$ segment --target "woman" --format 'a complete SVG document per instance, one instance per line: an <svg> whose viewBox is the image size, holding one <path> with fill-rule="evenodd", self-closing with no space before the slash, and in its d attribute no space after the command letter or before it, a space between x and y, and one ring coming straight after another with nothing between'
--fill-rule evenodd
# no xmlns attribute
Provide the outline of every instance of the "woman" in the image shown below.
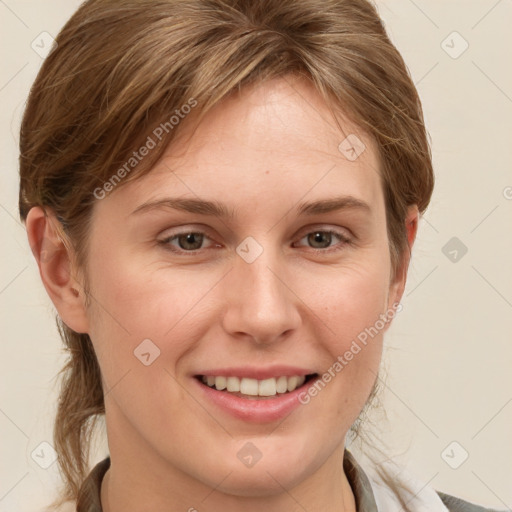
<svg viewBox="0 0 512 512"><path fill-rule="evenodd" d="M389 40L374 7L364 0L353 1L126 1L88 0L63 28L31 91L21 130L20 209L45 287L57 310L62 337L69 350L53 438L66 484L60 502L75 501L77 511L264 510L380 511L385 510L484 510L427 488L417 493L411 482L383 475L368 478L344 444L375 391L384 335L399 308L419 218L429 203L434 181L430 153L419 98L401 57ZM96 419L105 413L110 456L88 473L88 447Z"/></svg>

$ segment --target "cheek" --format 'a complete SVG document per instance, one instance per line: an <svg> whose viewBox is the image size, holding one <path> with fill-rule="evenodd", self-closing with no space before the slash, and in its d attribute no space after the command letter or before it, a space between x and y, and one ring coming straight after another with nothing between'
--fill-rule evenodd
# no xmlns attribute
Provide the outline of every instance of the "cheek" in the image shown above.
<svg viewBox="0 0 512 512"><path fill-rule="evenodd" d="M326 421L339 422L340 418L354 420L360 411L367 399L378 373L382 353L383 337L387 323L381 318L388 313L387 304L389 285L389 269L383 257L384 262L371 265L356 265L340 270L330 271L332 275L314 279L317 284L323 283L321 287L314 288L311 281L304 281L304 289L308 289L307 302L318 318L314 335L316 342L321 343L324 350L324 383L318 387L318 392L325 398L329 396L324 402L325 406L324 417Z"/></svg>
<svg viewBox="0 0 512 512"><path fill-rule="evenodd" d="M215 317L211 309L211 298L206 298L222 275L211 272L197 272L187 271L137 262L137 258L108 257L105 253L91 268L89 280L92 294L92 307L89 314L90 334L105 378L110 385L117 382L130 370L131 378L142 370L149 370L164 365L173 374L180 359L199 342ZM166 387L169 376L152 371L145 371L139 380L152 389L163 386L156 379L163 377Z"/></svg>
<svg viewBox="0 0 512 512"><path fill-rule="evenodd" d="M112 328L133 339L151 337L160 338L170 331L200 300L212 285L214 281L203 273L200 279L196 279L193 272L186 272L170 268L155 268L152 264L137 263L136 259L124 258L107 259L97 266L91 277L91 287L96 297L104 323L111 324Z"/></svg>
<svg viewBox="0 0 512 512"><path fill-rule="evenodd" d="M119 258L103 258L90 272L90 284L93 297L90 313L90 335L100 364L106 392L106 404L112 410L117 408L130 418L131 423L148 432L160 426L162 431L169 427L169 418L178 417L183 411L183 404L187 402L183 388L175 383L176 364L201 337L202 324L194 320L200 316L204 317L201 299L213 285L216 280L203 276L202 281L189 279L191 274L153 269L146 265L140 265L133 261L125 261L122 265ZM192 406L189 416L199 414ZM152 411L142 416L140 411Z"/></svg>
<svg viewBox="0 0 512 512"><path fill-rule="evenodd" d="M91 260L90 281L93 298L93 312L90 316L91 336L98 345L99 358L102 352L113 364L128 358L133 362L134 351L144 340L149 339L161 350L166 352L166 359L171 362L200 342L202 336L220 317L218 313L225 307L222 278L227 268L212 270L173 267L162 262L157 264L138 261L137 256L115 255L107 249ZM301 308L304 328L313 328L309 335L320 345L323 353L329 353L332 360L349 350L352 340L363 337L365 331L373 326L381 314L385 312L389 285L389 261L385 257L371 258L375 251L369 252L340 266L309 264L285 270L285 280L296 296L296 307ZM172 350L168 349L172 339Z"/></svg>
<svg viewBox="0 0 512 512"><path fill-rule="evenodd" d="M313 279L305 280L303 290L310 290L305 296L308 304L323 322L324 331L331 334L332 347L339 354L341 350L346 350L348 341L355 339L378 322L378 330L383 331L379 315L386 313L389 290L389 267L385 264L376 263L372 265L355 264L341 269L330 269L321 279L317 276Z"/></svg>

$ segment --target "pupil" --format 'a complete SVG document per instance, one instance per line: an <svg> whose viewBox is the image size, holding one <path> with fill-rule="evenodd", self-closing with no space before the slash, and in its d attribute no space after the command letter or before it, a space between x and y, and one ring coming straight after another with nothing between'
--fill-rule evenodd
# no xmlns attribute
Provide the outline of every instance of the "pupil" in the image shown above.
<svg viewBox="0 0 512 512"><path fill-rule="evenodd" d="M202 244L203 239L201 233L189 233L179 237L179 242L180 248L187 250L196 249L200 248Z"/></svg>
<svg viewBox="0 0 512 512"><path fill-rule="evenodd" d="M327 247L330 245L331 239L331 235L330 233L320 232L316 232L311 235L310 236L310 241L315 247L315 244L319 243L322 247ZM322 245L322 239L324 243Z"/></svg>

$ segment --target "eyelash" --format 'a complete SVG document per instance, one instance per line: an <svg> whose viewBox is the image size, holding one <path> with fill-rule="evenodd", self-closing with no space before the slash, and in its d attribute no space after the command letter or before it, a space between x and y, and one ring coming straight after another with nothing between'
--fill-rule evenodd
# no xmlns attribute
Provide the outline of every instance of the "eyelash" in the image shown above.
<svg viewBox="0 0 512 512"><path fill-rule="evenodd" d="M332 246L321 249L309 247L310 252L317 254L321 253L325 254L340 251L347 245L351 244L352 240L344 234L338 231L330 229L316 229L308 232L298 240L300 241L312 234L320 233L330 235L339 239L341 245L340 247ZM198 235L203 235L204 237L203 241L210 238L203 232L199 231L187 230L172 235L158 241L159 245L163 245L166 250L169 250L177 254L188 255L193 255L202 253L205 249L198 249L188 250L172 248L170 241L177 240L183 236L191 234Z"/></svg>

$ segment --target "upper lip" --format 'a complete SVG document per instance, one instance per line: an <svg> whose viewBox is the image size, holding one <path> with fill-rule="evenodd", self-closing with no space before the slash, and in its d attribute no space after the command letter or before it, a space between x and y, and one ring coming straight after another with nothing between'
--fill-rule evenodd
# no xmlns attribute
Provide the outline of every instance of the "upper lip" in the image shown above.
<svg viewBox="0 0 512 512"><path fill-rule="evenodd" d="M294 376L306 376L316 373L314 370L306 368L287 366L289 365L272 365L274 366L260 367L249 366L237 367L229 367L210 369L199 372L195 375L206 376L217 376L250 378L260 380L285 376L289 377Z"/></svg>

